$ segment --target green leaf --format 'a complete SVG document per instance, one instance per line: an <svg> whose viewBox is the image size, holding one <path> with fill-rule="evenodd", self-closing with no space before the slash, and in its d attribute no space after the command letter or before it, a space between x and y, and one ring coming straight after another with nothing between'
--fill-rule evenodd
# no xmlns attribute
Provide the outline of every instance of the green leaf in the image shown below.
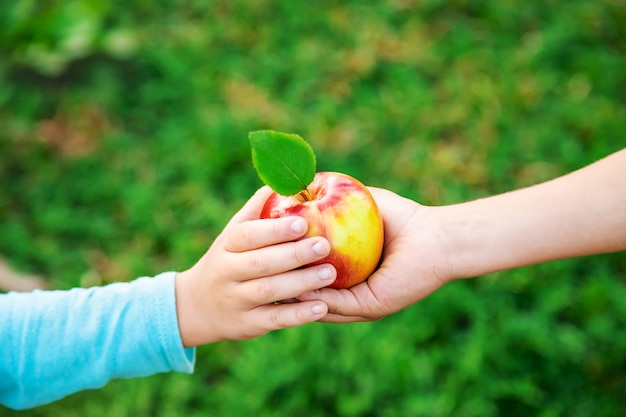
<svg viewBox="0 0 626 417"><path fill-rule="evenodd" d="M315 155L310 145L299 135L285 133L269 130L262 130L249 133L249 138L251 146L253 164L261 180L279 194L287 196L296 194L305 189L312 182L315 175L316 165Z"/></svg>

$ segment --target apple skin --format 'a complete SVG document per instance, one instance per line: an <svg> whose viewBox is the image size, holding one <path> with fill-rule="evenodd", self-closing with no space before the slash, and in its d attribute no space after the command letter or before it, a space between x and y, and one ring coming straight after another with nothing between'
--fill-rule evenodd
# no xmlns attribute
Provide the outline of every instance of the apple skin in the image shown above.
<svg viewBox="0 0 626 417"><path fill-rule="evenodd" d="M300 216L306 219L309 227L305 237L322 236L328 240L331 246L330 254L325 258L309 265L331 263L337 270L337 279L328 287L335 288L348 288L366 280L377 267L383 249L384 235L382 216L369 190L360 182L351 176L334 172L318 172L311 183L304 191L292 196L284 196L274 193L267 199L261 212L260 218L274 218L290 216Z"/></svg>

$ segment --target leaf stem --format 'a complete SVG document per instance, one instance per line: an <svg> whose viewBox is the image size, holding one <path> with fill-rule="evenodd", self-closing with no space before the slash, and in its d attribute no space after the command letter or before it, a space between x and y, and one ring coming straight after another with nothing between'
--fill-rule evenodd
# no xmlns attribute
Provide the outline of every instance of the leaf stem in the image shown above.
<svg viewBox="0 0 626 417"><path fill-rule="evenodd" d="M304 201L312 201L313 199L313 197L310 191L306 188L303 188L298 194L299 197Z"/></svg>

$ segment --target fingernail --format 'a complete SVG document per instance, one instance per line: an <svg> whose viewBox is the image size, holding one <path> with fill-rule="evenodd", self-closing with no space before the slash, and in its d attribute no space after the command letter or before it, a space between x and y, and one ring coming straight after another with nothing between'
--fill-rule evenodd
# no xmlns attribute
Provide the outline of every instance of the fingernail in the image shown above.
<svg viewBox="0 0 626 417"><path fill-rule="evenodd" d="M328 251L326 246L323 242L318 242L313 245L312 249L313 249L314 254L320 257L327 255Z"/></svg>
<svg viewBox="0 0 626 417"><path fill-rule="evenodd" d="M319 315L324 313L324 306L325 305L317 303L319 304L314 304L311 308L312 313L315 315Z"/></svg>
<svg viewBox="0 0 626 417"><path fill-rule="evenodd" d="M291 224L291 229L294 233L299 234L301 234L305 232L307 228L307 224L304 220L299 218L299 219L294 220Z"/></svg>
<svg viewBox="0 0 626 417"><path fill-rule="evenodd" d="M328 280L332 279L332 274L331 270L328 266L324 266L320 268L319 267L318 274L320 279L324 280Z"/></svg>

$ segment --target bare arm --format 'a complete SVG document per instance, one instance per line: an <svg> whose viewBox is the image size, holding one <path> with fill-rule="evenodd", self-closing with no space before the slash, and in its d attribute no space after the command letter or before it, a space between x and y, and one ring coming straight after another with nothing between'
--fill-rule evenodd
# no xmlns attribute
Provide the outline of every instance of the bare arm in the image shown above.
<svg viewBox="0 0 626 417"><path fill-rule="evenodd" d="M461 204L438 208L435 217L439 224L441 238L447 251L451 268L448 278L468 277L553 260L626 250L626 148L577 171L542 184L483 199Z"/></svg>
<svg viewBox="0 0 626 417"><path fill-rule="evenodd" d="M472 277L492 272L560 259L626 250L626 148L570 174L535 186L470 202L440 207L426 207L386 190L371 189L383 215L385 226L385 245L381 267L365 282L347 290L322 289L303 294L299 299L306 300L320 299L328 304L329 314L322 320L330 322L346 322L378 319L415 303L451 280Z"/></svg>

